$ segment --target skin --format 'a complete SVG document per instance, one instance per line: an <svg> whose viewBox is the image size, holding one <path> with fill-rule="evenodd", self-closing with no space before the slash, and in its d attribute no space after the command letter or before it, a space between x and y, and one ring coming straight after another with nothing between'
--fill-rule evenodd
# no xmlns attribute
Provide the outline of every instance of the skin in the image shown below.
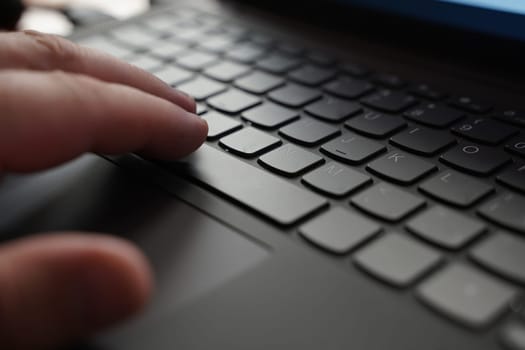
<svg viewBox="0 0 525 350"><path fill-rule="evenodd" d="M175 159L193 151L201 145L207 134L207 124L195 114L195 102L188 96L173 89L148 73L105 54L77 46L63 39L34 32L0 33L0 172L31 172L60 164L86 152L113 154L138 152L153 158ZM89 336L138 312L148 300L153 287L152 273L144 255L131 243L107 234L71 232L41 234L0 245L0 338L5 349L50 349Z"/></svg>

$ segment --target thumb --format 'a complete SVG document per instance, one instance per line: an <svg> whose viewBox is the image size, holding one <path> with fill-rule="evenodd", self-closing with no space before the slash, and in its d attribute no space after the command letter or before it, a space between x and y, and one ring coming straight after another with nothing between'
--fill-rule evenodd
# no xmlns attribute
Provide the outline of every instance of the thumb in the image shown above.
<svg viewBox="0 0 525 350"><path fill-rule="evenodd" d="M151 291L151 275L149 267L143 255L130 243L114 237L90 234L68 233L70 234L48 234L23 239L0 246L0 336L3 346L10 349L46 349L66 344L76 339L84 337L127 317L138 310L148 298Z"/></svg>

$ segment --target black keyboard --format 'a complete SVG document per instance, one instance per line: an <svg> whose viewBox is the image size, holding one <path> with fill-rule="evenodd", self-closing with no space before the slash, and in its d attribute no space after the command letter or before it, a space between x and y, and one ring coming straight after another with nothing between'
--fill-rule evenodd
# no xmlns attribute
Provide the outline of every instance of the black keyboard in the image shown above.
<svg viewBox="0 0 525 350"><path fill-rule="evenodd" d="M477 329L495 325L516 301L525 281L525 113L511 108L497 108L475 97L451 95L426 83L411 82L391 73L376 72L371 68L295 44L282 42L262 33L256 33L224 19L189 9L148 17L139 23L126 24L107 33L83 39L79 43L103 50L151 72L169 84L190 94L198 101L198 112L209 124L208 141L198 152L175 164L163 165L235 202L276 225L295 229L294 238L312 245L327 254L345 257L367 275L394 288L413 288L418 300L461 325ZM524 336L525 328L512 325L501 332L506 337Z"/></svg>

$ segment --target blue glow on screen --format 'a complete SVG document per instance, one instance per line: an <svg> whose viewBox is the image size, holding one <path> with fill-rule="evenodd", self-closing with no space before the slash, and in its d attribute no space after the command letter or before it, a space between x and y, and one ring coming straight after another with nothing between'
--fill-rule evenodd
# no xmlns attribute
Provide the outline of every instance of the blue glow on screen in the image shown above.
<svg viewBox="0 0 525 350"><path fill-rule="evenodd" d="M525 14L525 0L438 0L441 1L448 2L466 5L470 6L474 6L500 11L508 12L512 13Z"/></svg>

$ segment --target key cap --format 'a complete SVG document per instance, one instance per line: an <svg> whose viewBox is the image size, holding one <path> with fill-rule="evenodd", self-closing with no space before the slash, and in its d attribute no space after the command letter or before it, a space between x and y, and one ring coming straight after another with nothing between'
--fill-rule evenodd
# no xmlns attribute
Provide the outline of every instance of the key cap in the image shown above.
<svg viewBox="0 0 525 350"><path fill-rule="evenodd" d="M202 115L206 113L208 110L207 106L201 103L197 103L196 106L196 111L198 115Z"/></svg>
<svg viewBox="0 0 525 350"><path fill-rule="evenodd" d="M261 72L254 72L235 81L236 87L252 93L259 94L264 94L274 89L284 85L285 81L283 78L279 77L269 74Z"/></svg>
<svg viewBox="0 0 525 350"><path fill-rule="evenodd" d="M240 90L230 89L228 91L208 99L207 101L210 106L222 112L232 114L236 114L248 109L261 103L261 101L259 98L241 91Z"/></svg>
<svg viewBox="0 0 525 350"><path fill-rule="evenodd" d="M172 86L178 85L189 80L194 77L193 73L182 69L175 66L166 66L163 68L155 72L154 75L168 84Z"/></svg>
<svg viewBox="0 0 525 350"><path fill-rule="evenodd" d="M360 244L376 235L381 231L381 227L374 222L360 215L353 213L346 209L335 207L318 217L300 227L299 231L302 236L309 241L319 247L335 254L345 254Z"/></svg>
<svg viewBox="0 0 525 350"><path fill-rule="evenodd" d="M267 168L280 174L291 177L296 176L311 169L324 162L322 157L291 144L286 144L266 154L259 158L259 163Z"/></svg>
<svg viewBox="0 0 525 350"><path fill-rule="evenodd" d="M274 129L299 118L299 114L295 111L274 104L269 102L267 102L260 106L251 109L247 111L243 112L242 117L246 120L257 126L270 129Z"/></svg>
<svg viewBox="0 0 525 350"><path fill-rule="evenodd" d="M207 76L213 79L218 80L222 82L231 82L236 79L246 74L250 71L250 67L241 64L225 61L207 68L202 72Z"/></svg>
<svg viewBox="0 0 525 350"><path fill-rule="evenodd" d="M417 96L429 99L435 101L440 100L446 97L446 94L438 90L437 90L426 84L418 84L410 90L411 93Z"/></svg>
<svg viewBox="0 0 525 350"><path fill-rule="evenodd" d="M345 123L345 126L353 130L371 137L379 138L383 138L405 127L406 123L403 118L370 111L367 111L363 114L352 118Z"/></svg>
<svg viewBox="0 0 525 350"><path fill-rule="evenodd" d="M437 205L423 212L408 222L406 226L408 230L420 237L428 241L448 249L455 250L460 249L486 231L486 225L480 221L469 217L442 206Z"/></svg>
<svg viewBox="0 0 525 350"><path fill-rule="evenodd" d="M413 127L405 131L394 135L390 140L391 143L397 146L420 155L428 156L432 156L436 154L451 145L456 143L455 138L450 135L447 131L438 131L421 127Z"/></svg>
<svg viewBox="0 0 525 350"><path fill-rule="evenodd" d="M305 49L297 45L289 43L281 43L277 45L277 48L284 53L288 55L295 56L302 55L300 54L304 53Z"/></svg>
<svg viewBox="0 0 525 350"><path fill-rule="evenodd" d="M278 74L283 74L297 67L301 64L300 60L287 56L279 54L272 54L268 56L261 59L256 62L256 67L271 73Z"/></svg>
<svg viewBox="0 0 525 350"><path fill-rule="evenodd" d="M197 77L196 79L183 83L177 86L178 89L188 94L198 101L201 101L226 90L226 86L222 84L204 77Z"/></svg>
<svg viewBox="0 0 525 350"><path fill-rule="evenodd" d="M359 136L352 133L345 133L344 135L322 146L321 151L337 159L350 164L360 164L378 154L386 151L386 147L381 144Z"/></svg>
<svg viewBox="0 0 525 350"><path fill-rule="evenodd" d="M430 126L440 128L444 128L463 118L464 114L454 109L432 103L430 103L415 108L408 111L404 114L407 118L419 123Z"/></svg>
<svg viewBox="0 0 525 350"><path fill-rule="evenodd" d="M339 128L311 119L302 118L302 119L282 127L278 133L295 142L309 146L315 145L325 141L341 133L340 132Z"/></svg>
<svg viewBox="0 0 525 350"><path fill-rule="evenodd" d="M402 219L415 211L425 205L425 201L421 198L412 194L392 186L385 183L379 183L360 193L352 198L351 203L360 209L370 214L385 220L394 222Z"/></svg>
<svg viewBox="0 0 525 350"><path fill-rule="evenodd" d="M226 53L226 57L246 64L252 63L263 56L265 54L266 50L262 47L258 45L251 43L242 43L237 45L232 48Z"/></svg>
<svg viewBox="0 0 525 350"><path fill-rule="evenodd" d="M495 117L505 122L513 124L518 126L525 127L525 111L515 110L506 110L496 114Z"/></svg>
<svg viewBox="0 0 525 350"><path fill-rule="evenodd" d="M397 75L389 74L379 74L373 77L373 82L388 88L395 89L400 89L407 85L407 82L398 76Z"/></svg>
<svg viewBox="0 0 525 350"><path fill-rule="evenodd" d="M368 170L390 181L406 185L412 184L433 171L437 169L435 165L420 159L398 151L394 151L370 163L367 167Z"/></svg>
<svg viewBox="0 0 525 350"><path fill-rule="evenodd" d="M440 254L418 242L406 236L395 233L390 233L385 236L378 239L358 251L354 259L355 263L364 270L382 281L399 288L407 287L423 276L438 264L442 258Z"/></svg>
<svg viewBox="0 0 525 350"><path fill-rule="evenodd" d="M155 58L143 55L139 55L134 57L130 59L128 59L128 63L129 63L140 68L149 72L152 72L161 68L163 64L161 61Z"/></svg>
<svg viewBox="0 0 525 350"><path fill-rule="evenodd" d="M506 349L515 350L525 350L525 325L521 323L517 322L513 322L504 326L500 336L502 342L505 346Z"/></svg>
<svg viewBox="0 0 525 350"><path fill-rule="evenodd" d="M194 52L188 54L183 56L176 60L176 63L181 67L196 71L199 71L209 66L210 66L218 61L218 56L208 53L194 51Z"/></svg>
<svg viewBox="0 0 525 350"><path fill-rule="evenodd" d="M488 202L479 209L478 213L484 217L502 226L525 234L525 197L517 194L507 192L500 195Z"/></svg>
<svg viewBox="0 0 525 350"><path fill-rule="evenodd" d="M270 37L263 34L257 33L256 33L252 35L251 36L250 38L252 42L266 47L274 44L274 39L273 39Z"/></svg>
<svg viewBox="0 0 525 350"><path fill-rule="evenodd" d="M342 98L353 99L360 97L370 92L374 89L372 85L365 81L343 76L334 81L329 83L324 86L325 91L331 94Z"/></svg>
<svg viewBox="0 0 525 350"><path fill-rule="evenodd" d="M497 177L498 181L512 188L516 189L520 191L525 192L525 163L519 163L517 164L513 164L512 167L506 170Z"/></svg>
<svg viewBox="0 0 525 350"><path fill-rule="evenodd" d="M160 35L152 32L143 27L139 27L134 25L129 25L114 29L110 33L111 36L120 42L129 46L140 49L148 48L151 43L155 42L159 39Z"/></svg>
<svg viewBox="0 0 525 350"><path fill-rule="evenodd" d="M525 157L525 137L520 137L518 138L509 142L508 143L505 148L507 150L513 153L522 157Z"/></svg>
<svg viewBox="0 0 525 350"><path fill-rule="evenodd" d="M492 106L480 102L470 97L462 96L452 99L450 103L453 106L471 113L478 113L480 114L489 112L492 108Z"/></svg>
<svg viewBox="0 0 525 350"><path fill-rule="evenodd" d="M238 121L233 118L227 116L217 112L213 111L205 114L201 117L208 123L208 133L207 140L213 140L219 138L229 133L242 128L242 124Z"/></svg>
<svg viewBox="0 0 525 350"><path fill-rule="evenodd" d="M222 138L220 141L220 145L233 153L246 157L252 157L261 154L282 143L280 140L263 132L251 127L248 127Z"/></svg>
<svg viewBox="0 0 525 350"><path fill-rule="evenodd" d="M160 32L169 31L174 25L174 19L171 14L169 15L163 15L159 16L151 17L146 20L142 22L148 26L148 27L158 31Z"/></svg>
<svg viewBox="0 0 525 350"><path fill-rule="evenodd" d="M219 192L238 203L247 207L280 225L292 225L306 216L324 207L328 204L326 200L318 195L289 183L263 170L254 167L208 145L205 144L189 156L175 163L180 173Z"/></svg>
<svg viewBox="0 0 525 350"><path fill-rule="evenodd" d="M361 99L361 102L367 106L384 112L393 113L397 113L401 112L417 103L417 101L414 97L401 92L394 91L388 90L383 90L370 96Z"/></svg>
<svg viewBox="0 0 525 350"><path fill-rule="evenodd" d="M451 170L446 170L438 175L422 183L419 189L425 193L437 199L450 204L462 207L467 207L473 204L493 191L493 187L470 176L467 176Z"/></svg>
<svg viewBox="0 0 525 350"><path fill-rule="evenodd" d="M331 69L326 68L322 68L312 65L306 65L292 71L288 75L290 79L296 82L301 83L306 85L315 86L319 85L331 79L335 76L335 71Z"/></svg>
<svg viewBox="0 0 525 350"><path fill-rule="evenodd" d="M184 45L173 42L164 41L160 41L151 45L150 44L150 49L148 53L157 58L167 61L171 61L176 59L182 57L183 54L188 53L188 48Z"/></svg>
<svg viewBox="0 0 525 350"><path fill-rule="evenodd" d="M487 176L510 161L510 157L503 152L495 148L491 148L483 146L479 146L474 144L468 144L464 143L455 147L441 156L440 160L445 163L460 170L480 176Z"/></svg>
<svg viewBox="0 0 525 350"><path fill-rule="evenodd" d="M310 105L305 108L306 112L316 117L327 121L334 122L339 122L360 112L361 108L358 103L350 102L330 97L326 97L321 100Z"/></svg>
<svg viewBox="0 0 525 350"><path fill-rule="evenodd" d="M198 47L200 49L214 53L220 54L225 52L235 44L236 40L235 38L230 37L223 35L217 35L207 39L202 42Z"/></svg>
<svg viewBox="0 0 525 350"><path fill-rule="evenodd" d="M268 97L275 102L279 103L288 107L297 108L301 107L322 97L321 96L320 92L314 89L304 87L297 85L290 84L283 87L273 91L269 93Z"/></svg>
<svg viewBox="0 0 525 350"><path fill-rule="evenodd" d="M469 119L463 123L452 128L453 132L465 138L487 144L492 145L497 145L518 132L519 131L513 127L509 126L494 120L481 118L478 119Z"/></svg>
<svg viewBox="0 0 525 350"><path fill-rule="evenodd" d="M354 63L349 62L345 62L347 63L342 64L340 68L344 72L356 77L363 77L369 74L370 70L366 67L362 65Z"/></svg>
<svg viewBox="0 0 525 350"><path fill-rule="evenodd" d="M522 284L525 284L525 241L521 238L501 231L494 234L479 244L471 251L470 255L475 261L496 273Z"/></svg>
<svg viewBox="0 0 525 350"><path fill-rule="evenodd" d="M508 305L516 295L516 291L509 286L467 265L455 264L446 268L428 280L418 288L418 295L422 301L437 311L466 326L473 328L482 328L494 321L505 311Z"/></svg>
<svg viewBox="0 0 525 350"><path fill-rule="evenodd" d="M325 165L303 176L302 181L309 186L325 194L336 197L342 197L372 182L372 178L350 168L335 162L330 162Z"/></svg>
<svg viewBox="0 0 525 350"><path fill-rule="evenodd" d="M324 66L333 66L336 62L337 60L333 57L327 54L322 52L314 51L315 52L310 52L307 54L307 58L312 62L319 65Z"/></svg>
<svg viewBox="0 0 525 350"><path fill-rule="evenodd" d="M130 48L127 48L113 41L109 38L101 36L96 36L83 39L79 40L77 43L80 45L92 48L101 51L118 58L124 60L133 56L134 54L134 50Z"/></svg>

